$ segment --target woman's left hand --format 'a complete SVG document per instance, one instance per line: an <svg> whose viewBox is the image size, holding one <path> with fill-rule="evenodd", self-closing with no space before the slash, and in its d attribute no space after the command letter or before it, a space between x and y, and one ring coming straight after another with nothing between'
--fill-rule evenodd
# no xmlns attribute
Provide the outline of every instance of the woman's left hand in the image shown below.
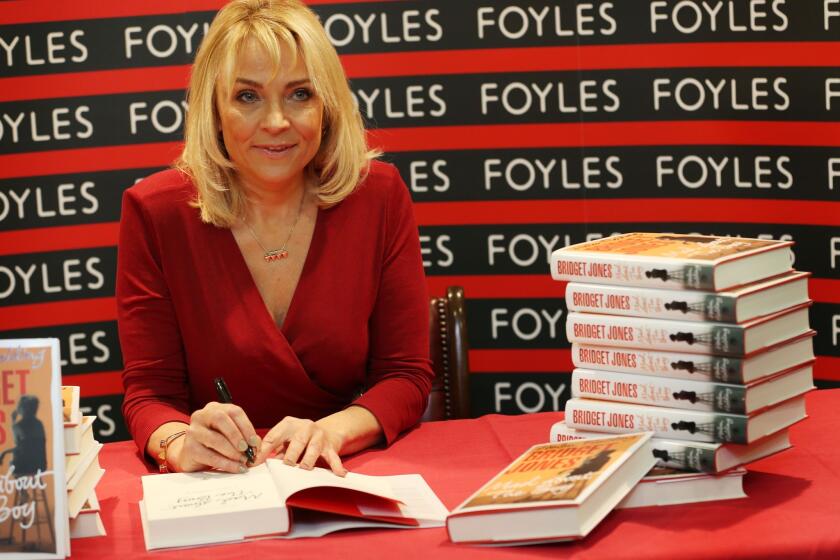
<svg viewBox="0 0 840 560"><path fill-rule="evenodd" d="M320 423L310 420L287 416L273 427L264 438L256 462L258 464L265 460L274 452L288 465L298 465L305 469L312 469L318 460L322 459L337 476L345 476L347 471L343 466L339 456L344 442L341 434L324 426Z"/></svg>

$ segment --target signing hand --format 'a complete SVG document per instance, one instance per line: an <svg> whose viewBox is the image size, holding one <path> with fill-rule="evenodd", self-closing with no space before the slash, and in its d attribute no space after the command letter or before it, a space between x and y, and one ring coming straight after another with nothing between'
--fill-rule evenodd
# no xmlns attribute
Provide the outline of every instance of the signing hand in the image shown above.
<svg viewBox="0 0 840 560"><path fill-rule="evenodd" d="M190 472L204 470L211 468L233 473L239 473L247 471L245 450L250 446L258 449L260 440L247 416L238 405L210 402L203 408L193 413L185 436L177 439L170 444L167 454L167 460L180 472ZM255 464L260 462L259 457Z"/></svg>
<svg viewBox="0 0 840 560"><path fill-rule="evenodd" d="M319 459L323 459L333 472L339 476L345 476L347 471L343 466L339 456L343 443L343 436L336 430L330 429L319 422L287 416L272 428L264 438L259 452L257 456L257 463L264 461L272 452L277 452L279 458L289 465L299 464L301 468L309 470L313 468Z"/></svg>

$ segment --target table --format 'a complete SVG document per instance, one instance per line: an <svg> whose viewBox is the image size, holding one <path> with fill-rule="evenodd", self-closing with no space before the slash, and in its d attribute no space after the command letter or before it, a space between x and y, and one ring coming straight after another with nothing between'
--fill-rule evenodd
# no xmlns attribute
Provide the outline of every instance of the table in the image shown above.
<svg viewBox="0 0 840 560"><path fill-rule="evenodd" d="M744 484L748 499L614 511L583 541L524 547L482 547L451 544L443 528L419 530L361 530L334 534L318 539L275 540L217 546L181 551L145 552L137 503L141 497L140 476L152 471L136 452L133 442L109 443L101 450L100 463L107 471L97 489L108 537L73 540L72 558L202 558L207 560L269 557L304 558L387 558L391 559L490 558L674 558L840 558L840 389L814 391L807 396L808 419L790 429L794 448L750 465ZM562 417L562 413L543 413L520 416L488 415L478 419L426 423L402 437L389 448L368 450L345 461L349 469L368 474L421 473L449 509L453 508L532 444L547 441L550 426Z"/></svg>

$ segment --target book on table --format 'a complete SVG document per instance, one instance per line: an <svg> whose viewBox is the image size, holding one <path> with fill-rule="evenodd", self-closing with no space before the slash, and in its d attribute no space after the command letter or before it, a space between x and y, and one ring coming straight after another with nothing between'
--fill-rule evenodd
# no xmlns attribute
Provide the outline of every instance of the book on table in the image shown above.
<svg viewBox="0 0 840 560"><path fill-rule="evenodd" d="M620 509L672 505L734 499L746 498L743 488L743 478L747 473L746 469L740 467L721 474L714 474L694 472L688 472L666 467L654 467L615 508Z"/></svg>
<svg viewBox="0 0 840 560"><path fill-rule="evenodd" d="M573 365L579 368L614 371L736 384L747 384L814 359L813 342L815 331L810 330L804 334L743 357L651 350L643 348L611 347L576 343L572 344L571 352Z"/></svg>
<svg viewBox="0 0 840 560"><path fill-rule="evenodd" d="M147 550L163 548L193 546L266 538L318 536L342 529L371 527L418 528L442 526L448 511L420 475L369 476L350 472L342 478L323 468L308 470L286 465L277 459L268 459L264 464L250 468L245 474L232 474L213 471L146 475L142 477L143 498L140 504L141 521Z"/></svg>
<svg viewBox="0 0 840 560"><path fill-rule="evenodd" d="M656 467L695 471L714 474L724 472L791 448L791 444L788 430L784 429L750 444L712 443L655 437L651 438L651 452L657 460ZM564 419L553 424L550 429L549 441L554 442L609 437L613 434L572 428L567 425Z"/></svg>
<svg viewBox="0 0 840 560"><path fill-rule="evenodd" d="M646 287L720 291L736 286L764 279L790 271L793 258L790 248L793 242L744 238L658 233L636 233L623 234L565 247L554 251L550 258L551 275L554 280L631 285Z"/></svg>
<svg viewBox="0 0 840 560"><path fill-rule="evenodd" d="M98 443L86 454L82 457L73 475L67 480L67 496L68 514L70 518L75 518L79 513L88 499L91 493L102 478L105 472L100 465L98 455L103 445Z"/></svg>
<svg viewBox="0 0 840 560"><path fill-rule="evenodd" d="M566 332L568 340L573 343L637 348L742 357L805 334L810 331L808 310L809 302L772 314L750 320L740 324L713 322L699 322L574 312L567 313Z"/></svg>
<svg viewBox="0 0 840 560"><path fill-rule="evenodd" d="M0 340L0 363L2 367L3 398L0 404L0 478L3 482L0 492L1 511L0 520L0 557L6 556L17 559L64 558L69 554L69 538L64 467L64 406L62 401L59 344L56 338L44 339L16 339Z"/></svg>
<svg viewBox="0 0 840 560"><path fill-rule="evenodd" d="M642 430L654 432L656 437L709 442L750 444L786 428L806 417L805 396L801 395L788 400L751 415L743 415L715 412L690 410L581 398L571 398L565 404L565 422L569 427L587 430L614 433L630 433Z"/></svg>
<svg viewBox="0 0 840 560"><path fill-rule="evenodd" d="M677 290L605 284L570 282L566 285L565 300L568 311L694 321L710 321L732 323L741 323L765 315L771 314L808 301L808 278L811 273L792 271L785 274L720 292L693 290Z"/></svg>
<svg viewBox="0 0 840 560"><path fill-rule="evenodd" d="M521 544L578 539L585 537L628 493L656 462L649 450L651 433L637 433L591 441L576 441L542 444L533 446L469 497L448 516L446 523L450 540L457 543Z"/></svg>
<svg viewBox="0 0 840 560"><path fill-rule="evenodd" d="M98 536L105 536L107 533L101 517L100 506L95 490L91 493L76 517L70 519L70 537L74 539L81 538L86 538Z"/></svg>
<svg viewBox="0 0 840 560"><path fill-rule="evenodd" d="M63 407L63 421L65 427L75 426L82 421L82 413L80 407L80 387L76 386L62 386L61 391L61 395Z"/></svg>
<svg viewBox="0 0 840 560"><path fill-rule="evenodd" d="M86 448L95 442L94 434L92 428L97 416L83 416L81 421L77 424L72 426L65 426L63 431L65 451L66 455L73 455L81 453L82 449Z"/></svg>
<svg viewBox="0 0 840 560"><path fill-rule="evenodd" d="M807 392L813 389L813 359L811 361L745 385L692 380L577 368L573 370L571 384L571 396L693 410L716 411L737 414L750 414Z"/></svg>

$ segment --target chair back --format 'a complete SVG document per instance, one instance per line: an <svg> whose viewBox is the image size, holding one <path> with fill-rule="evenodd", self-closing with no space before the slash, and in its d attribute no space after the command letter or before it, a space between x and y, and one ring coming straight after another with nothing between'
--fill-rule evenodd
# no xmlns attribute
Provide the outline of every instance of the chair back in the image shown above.
<svg viewBox="0 0 840 560"><path fill-rule="evenodd" d="M463 287L453 286L448 288L444 297L435 297L430 299L430 351L433 371L436 375L429 398L429 403L421 421L467 418L471 417L470 404L468 350Z"/></svg>

